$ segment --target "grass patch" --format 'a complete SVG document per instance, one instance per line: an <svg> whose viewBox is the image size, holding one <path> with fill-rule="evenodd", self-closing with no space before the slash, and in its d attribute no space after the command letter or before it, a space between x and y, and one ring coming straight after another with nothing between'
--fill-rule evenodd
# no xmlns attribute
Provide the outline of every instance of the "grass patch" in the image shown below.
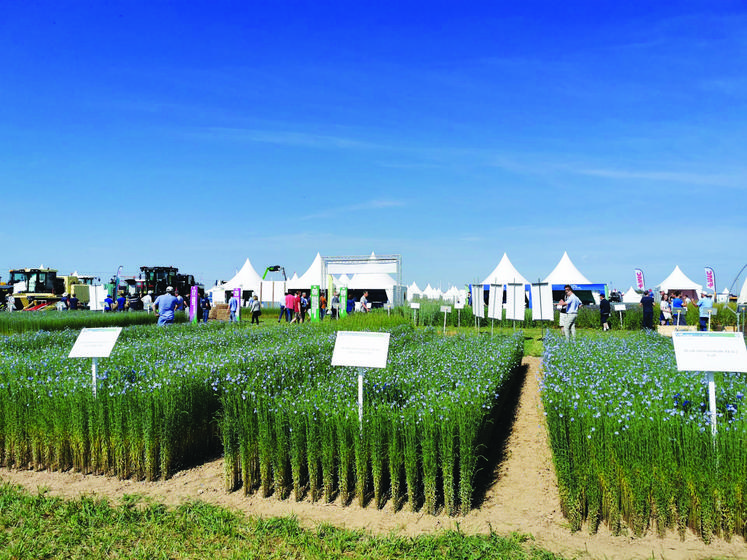
<svg viewBox="0 0 747 560"><path fill-rule="evenodd" d="M466 535L458 531L449 531L412 538L397 536L376 537L364 532L341 529L325 524L312 529L303 528L294 517L262 519L249 518L239 513L197 501L187 502L174 509L128 495L117 504L89 496L67 501L41 490L35 495L9 483L0 486L0 559L82 558L203 559L343 558L348 559L369 558L451 559L455 558L508 559L559 559L563 557L533 547L528 536L516 534L503 537L493 533L486 535Z"/></svg>

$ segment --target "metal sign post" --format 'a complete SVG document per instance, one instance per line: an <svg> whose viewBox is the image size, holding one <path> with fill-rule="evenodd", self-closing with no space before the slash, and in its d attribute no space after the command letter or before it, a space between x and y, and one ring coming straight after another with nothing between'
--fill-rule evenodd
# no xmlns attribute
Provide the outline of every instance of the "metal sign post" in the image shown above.
<svg viewBox="0 0 747 560"><path fill-rule="evenodd" d="M717 419L714 371L747 373L747 350L744 339L741 333L718 332L700 332L674 331L672 337L678 371L688 371L707 372L707 377L709 400L709 409L713 436L717 434Z"/></svg>
<svg viewBox="0 0 747 560"><path fill-rule="evenodd" d="M365 368L385 368L387 359L390 333L361 332L339 331L337 334L331 364L333 366L347 366L356 367L358 376L358 402L359 420L361 432L363 427L363 394L364 372Z"/></svg>
<svg viewBox="0 0 747 560"><path fill-rule="evenodd" d="M446 332L446 326L447 316L451 311L452 310L451 306L441 306L440 310L444 313L444 318L443 333L445 336Z"/></svg>

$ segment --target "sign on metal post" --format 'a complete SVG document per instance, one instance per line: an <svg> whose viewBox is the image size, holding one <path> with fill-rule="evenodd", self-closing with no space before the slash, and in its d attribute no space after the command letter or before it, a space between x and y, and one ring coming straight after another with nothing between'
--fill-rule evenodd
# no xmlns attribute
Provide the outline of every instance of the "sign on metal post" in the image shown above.
<svg viewBox="0 0 747 560"><path fill-rule="evenodd" d="M197 323L197 309L199 298L199 289L197 285L191 286L190 291L189 315L189 319L191 323Z"/></svg>
<svg viewBox="0 0 747 560"><path fill-rule="evenodd" d="M615 304L614 307L614 311L616 311L619 313L620 325L622 329L623 324L623 320L622 316L623 312L627 310L626 306L623 302L619 304Z"/></svg>
<svg viewBox="0 0 747 560"><path fill-rule="evenodd" d="M385 368L388 354L390 334L385 333L338 331L331 361L331 366L349 366L358 368L358 398L359 420L362 431L363 400L363 372L365 368Z"/></svg>
<svg viewBox="0 0 747 560"><path fill-rule="evenodd" d="M420 303L412 302L411 301L410 306L413 310L413 317L414 325L417 326L417 311L420 307Z"/></svg>
<svg viewBox="0 0 747 560"><path fill-rule="evenodd" d="M97 390L97 359L100 357L109 357L114 346L122 329L121 327L107 327L105 328L83 328L68 356L70 358L92 358L92 384L94 397L96 396Z"/></svg>
<svg viewBox="0 0 747 560"><path fill-rule="evenodd" d="M708 373L709 408L711 417L712 433L716 435L716 404L714 371L747 373L747 350L742 333L732 332L703 332L673 331L672 335L678 371L699 371Z"/></svg>
<svg viewBox="0 0 747 560"><path fill-rule="evenodd" d="M446 334L446 326L447 316L451 311L452 310L451 306L445 305L447 306L441 306L440 309L443 314L444 312L444 320L443 333Z"/></svg>

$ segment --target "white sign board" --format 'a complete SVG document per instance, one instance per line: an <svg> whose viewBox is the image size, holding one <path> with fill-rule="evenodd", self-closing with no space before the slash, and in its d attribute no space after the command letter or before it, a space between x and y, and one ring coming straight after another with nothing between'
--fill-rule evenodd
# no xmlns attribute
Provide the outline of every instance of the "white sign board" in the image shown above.
<svg viewBox="0 0 747 560"><path fill-rule="evenodd" d="M389 345L390 333L383 333L338 331L332 357L331 366L347 366L369 368L385 368L386 366Z"/></svg>
<svg viewBox="0 0 747 560"><path fill-rule="evenodd" d="M615 304L614 307L614 311L620 312L622 311L626 311L626 305L624 304Z"/></svg>
<svg viewBox="0 0 747 560"><path fill-rule="evenodd" d="M419 309L420 307L420 303L412 302L411 301L410 306L413 309Z"/></svg>
<svg viewBox="0 0 747 560"><path fill-rule="evenodd" d="M68 356L71 358L88 358L109 357L112 350L121 332L122 327L108 327L106 328L83 328Z"/></svg>
<svg viewBox="0 0 747 560"><path fill-rule="evenodd" d="M473 314L475 317L482 318L484 317L484 310L483 285L479 284L474 284L471 286L472 304Z"/></svg>
<svg viewBox="0 0 747 560"><path fill-rule="evenodd" d="M501 320L503 308L502 302L503 296L503 286L499 285L491 284L489 291L488 314L488 318Z"/></svg>
<svg viewBox="0 0 747 560"><path fill-rule="evenodd" d="M524 284L518 283L508 283L507 289L506 319L523 321L525 318L525 294Z"/></svg>
<svg viewBox="0 0 747 560"><path fill-rule="evenodd" d="M455 309L459 310L464 309L465 305L465 303L464 299L459 298L457 299L456 300L454 306Z"/></svg>
<svg viewBox="0 0 747 560"><path fill-rule="evenodd" d="M672 335L678 371L696 371L711 372L718 371L747 373L747 351L742 332L702 332L674 331Z"/></svg>
<svg viewBox="0 0 747 560"><path fill-rule="evenodd" d="M548 283L533 283L531 286L532 310L532 321L539 321L545 320L550 321L554 321L554 314L551 285Z"/></svg>
<svg viewBox="0 0 747 560"><path fill-rule="evenodd" d="M452 309L452 307L447 305L448 306L442 306L440 307L440 311L444 313L450 313Z"/></svg>

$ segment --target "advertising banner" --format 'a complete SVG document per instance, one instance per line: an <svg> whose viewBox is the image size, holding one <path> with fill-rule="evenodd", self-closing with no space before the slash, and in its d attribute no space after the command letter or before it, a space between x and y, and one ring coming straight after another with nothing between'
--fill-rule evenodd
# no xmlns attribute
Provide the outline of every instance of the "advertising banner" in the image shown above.
<svg viewBox="0 0 747 560"><path fill-rule="evenodd" d="M506 318L510 320L516 320L523 321L525 313L525 291L524 284L520 283L511 283L507 285L507 295Z"/></svg>
<svg viewBox="0 0 747 560"><path fill-rule="evenodd" d="M339 317L343 317L347 316L348 289L346 285L340 288L340 297L339 295L340 302Z"/></svg>
<svg viewBox="0 0 747 560"><path fill-rule="evenodd" d="M483 293L484 289L482 284L475 284L471 286L472 307L473 311L473 315L478 318L484 318L484 306Z"/></svg>
<svg viewBox="0 0 747 560"><path fill-rule="evenodd" d="M189 320L194 323L197 322L197 309L199 297L199 290L198 286L191 286L190 291L189 314Z"/></svg>
<svg viewBox="0 0 747 560"><path fill-rule="evenodd" d="M316 285L312 285L311 288L310 315L312 321L320 321L320 286Z"/></svg>
<svg viewBox="0 0 747 560"><path fill-rule="evenodd" d="M635 286L638 291L643 291L645 288L644 272L639 268L635 268Z"/></svg>
<svg viewBox="0 0 747 560"><path fill-rule="evenodd" d="M503 299L503 286L501 285L491 284L489 292L488 311L488 318L493 319L502 320L502 315L503 307L502 303Z"/></svg>
<svg viewBox="0 0 747 560"><path fill-rule="evenodd" d="M716 288L715 277L715 273L712 267L705 267L705 271L706 281L705 285L706 289L713 291L715 293Z"/></svg>
<svg viewBox="0 0 747 560"><path fill-rule="evenodd" d="M547 283L534 283L531 285L532 317L532 321L554 321L554 313L551 284Z"/></svg>

